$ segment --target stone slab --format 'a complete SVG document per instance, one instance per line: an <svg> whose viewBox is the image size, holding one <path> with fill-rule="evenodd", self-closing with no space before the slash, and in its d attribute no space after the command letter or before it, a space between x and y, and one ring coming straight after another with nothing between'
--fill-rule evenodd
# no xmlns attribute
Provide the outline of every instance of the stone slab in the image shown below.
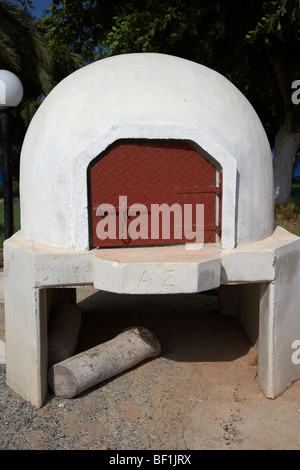
<svg viewBox="0 0 300 470"><path fill-rule="evenodd" d="M150 248L138 248L134 250L121 251L115 250L99 250L94 257L94 284L95 288L112 292L132 294L150 294L193 293L217 288L220 284L221 257L217 249L203 249L197 254L185 249L184 245L177 245L169 249L165 247L156 247L154 251Z"/></svg>

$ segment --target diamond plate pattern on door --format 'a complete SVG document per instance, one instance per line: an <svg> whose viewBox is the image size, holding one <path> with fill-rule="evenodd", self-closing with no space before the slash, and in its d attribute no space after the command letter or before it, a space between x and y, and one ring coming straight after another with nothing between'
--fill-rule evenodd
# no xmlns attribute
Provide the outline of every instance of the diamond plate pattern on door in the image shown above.
<svg viewBox="0 0 300 470"><path fill-rule="evenodd" d="M219 221L218 208L221 198L221 186L217 187L217 177L216 168L187 143L182 141L137 141L133 140L120 143L112 146L93 161L88 169L89 203L90 247L104 247L162 245L184 243L194 241L186 239L183 232L181 239L174 237L174 225L171 218L171 227L170 236L166 239L162 238L162 232L160 226L159 239L151 240L151 208L153 204L179 204L183 210L183 204L193 204L193 230L195 226L195 212L196 204L204 204L204 242L216 242L216 234L220 235L221 228ZM116 239L107 238L102 241L97 235L97 224L105 217L108 222L107 212L102 216L97 215L97 208L103 204L110 204L116 209L116 226L119 227L119 209L120 196L127 199L127 209L134 204L138 204L146 206L148 213L148 224L149 230L147 239L132 239L128 236L125 240L121 239L118 229ZM135 217L127 216L127 228Z"/></svg>

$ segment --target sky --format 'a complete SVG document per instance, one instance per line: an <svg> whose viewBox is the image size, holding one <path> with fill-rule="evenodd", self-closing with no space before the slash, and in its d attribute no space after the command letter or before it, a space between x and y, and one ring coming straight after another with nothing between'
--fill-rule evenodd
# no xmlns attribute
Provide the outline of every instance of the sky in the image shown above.
<svg viewBox="0 0 300 470"><path fill-rule="evenodd" d="M32 0L32 3L35 8L36 9L31 9L31 14L36 17L39 18L42 16L44 10L49 7L51 6L51 0Z"/></svg>
<svg viewBox="0 0 300 470"><path fill-rule="evenodd" d="M32 0L32 5L36 8L32 8L30 11L31 14L35 17L39 19L42 16L43 12L45 9L50 7L52 2L51 0ZM20 8L20 3L16 0L11 0L14 2L12 3L16 3Z"/></svg>

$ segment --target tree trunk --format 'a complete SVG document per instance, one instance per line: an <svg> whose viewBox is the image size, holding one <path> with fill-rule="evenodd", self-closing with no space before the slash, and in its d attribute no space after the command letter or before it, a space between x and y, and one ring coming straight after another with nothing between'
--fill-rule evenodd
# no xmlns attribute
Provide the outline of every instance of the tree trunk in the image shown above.
<svg viewBox="0 0 300 470"><path fill-rule="evenodd" d="M273 164L274 166L275 194L275 204L287 203L290 197L292 180L293 165L293 161L300 144L300 131L294 132L292 131L291 122L291 114L287 114L284 122L277 134L275 139L274 158Z"/></svg>

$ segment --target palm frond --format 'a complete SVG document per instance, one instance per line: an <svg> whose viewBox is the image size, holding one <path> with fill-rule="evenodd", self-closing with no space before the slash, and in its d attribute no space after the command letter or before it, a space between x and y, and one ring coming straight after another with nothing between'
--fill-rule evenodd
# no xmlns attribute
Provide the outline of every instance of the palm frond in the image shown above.
<svg viewBox="0 0 300 470"><path fill-rule="evenodd" d="M49 91L53 85L51 78L51 74L53 65L53 60L45 42L34 21L26 11L6 0L0 1L0 30L2 37L3 50L0 57L6 57L6 63L9 68L27 78L33 78L37 86L45 93ZM44 68L43 74L39 69Z"/></svg>
<svg viewBox="0 0 300 470"><path fill-rule="evenodd" d="M21 69L21 62L20 57L15 47L14 43L8 35L4 31L0 29L0 66L3 68L7 68L11 70L18 75Z"/></svg>

